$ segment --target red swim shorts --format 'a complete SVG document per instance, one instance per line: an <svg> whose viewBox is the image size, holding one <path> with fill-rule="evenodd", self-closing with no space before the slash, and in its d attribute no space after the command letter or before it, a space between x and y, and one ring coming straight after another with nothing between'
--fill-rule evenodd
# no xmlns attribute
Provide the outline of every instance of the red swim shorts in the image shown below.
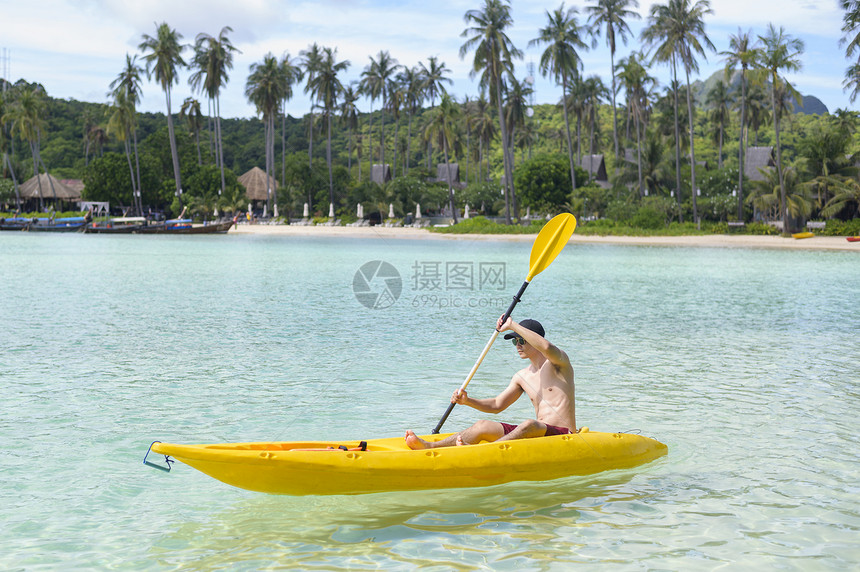
<svg viewBox="0 0 860 572"><path fill-rule="evenodd" d="M549 425L547 425L545 436L549 436L569 434L572 432L568 428ZM511 424L501 422L505 435L509 434L512 431L518 426Z"/></svg>

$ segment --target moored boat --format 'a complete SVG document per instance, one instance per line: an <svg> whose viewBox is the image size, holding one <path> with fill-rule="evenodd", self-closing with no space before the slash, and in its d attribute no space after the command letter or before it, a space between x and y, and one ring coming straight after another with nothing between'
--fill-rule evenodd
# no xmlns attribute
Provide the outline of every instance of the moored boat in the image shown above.
<svg viewBox="0 0 860 572"><path fill-rule="evenodd" d="M146 225L147 221L144 217L119 217L102 221L95 221L90 223L84 231L88 233L109 234L128 234L136 232L141 228Z"/></svg>
<svg viewBox="0 0 860 572"><path fill-rule="evenodd" d="M165 455L168 471L173 458L227 484L249 490L273 494L302 495L355 494L381 492L489 486L515 481L541 481L638 466L665 455L668 447L654 439L634 434L592 432L583 427L580 433L464 446L419 450L410 450L402 437L357 441L330 442L326 441L183 445L154 442L149 451ZM428 435L421 438L434 441L448 435ZM144 457L144 464L154 465Z"/></svg>
<svg viewBox="0 0 860 572"><path fill-rule="evenodd" d="M846 240L850 242L860 242L860 236L853 236L849 237L846 237Z"/></svg>
<svg viewBox="0 0 860 572"><path fill-rule="evenodd" d="M232 220L221 222L198 224L192 224L191 219L172 219L159 223L151 223L136 230L137 233L152 234L162 233L167 234L222 234L228 232L234 223Z"/></svg>
<svg viewBox="0 0 860 572"><path fill-rule="evenodd" d="M815 236L814 233L810 232L801 232L799 233L794 233L793 232L792 237L796 239L802 239L811 238Z"/></svg>
<svg viewBox="0 0 860 572"><path fill-rule="evenodd" d="M87 217L66 217L64 218L58 218L54 219L40 218L33 219L33 221L28 227L27 231L46 232L81 232L86 228L88 221Z"/></svg>
<svg viewBox="0 0 860 572"><path fill-rule="evenodd" d="M0 218L0 230L17 231L27 230L32 223L33 219L21 217L12 217L8 218Z"/></svg>

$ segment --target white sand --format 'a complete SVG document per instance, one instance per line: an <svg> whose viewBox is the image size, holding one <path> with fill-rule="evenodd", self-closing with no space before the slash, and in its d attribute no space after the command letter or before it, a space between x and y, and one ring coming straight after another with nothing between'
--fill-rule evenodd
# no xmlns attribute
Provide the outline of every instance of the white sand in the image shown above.
<svg viewBox="0 0 860 572"><path fill-rule="evenodd" d="M843 237L818 236L806 239L784 238L780 236L738 235L719 235L662 237L596 236L575 234L571 239L571 243L654 246L786 249L860 251L860 242L850 243ZM427 230L408 227L345 227L278 225L257 225L241 224L230 229L230 234L248 234L278 236L303 236L399 239L462 240L491 240L532 242L536 234L503 235L453 234L434 233Z"/></svg>

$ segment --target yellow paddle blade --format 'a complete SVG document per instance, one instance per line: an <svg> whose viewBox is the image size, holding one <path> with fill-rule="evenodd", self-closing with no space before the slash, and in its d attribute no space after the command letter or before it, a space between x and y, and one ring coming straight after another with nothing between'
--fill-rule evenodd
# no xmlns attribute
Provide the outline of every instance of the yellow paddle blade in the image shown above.
<svg viewBox="0 0 860 572"><path fill-rule="evenodd" d="M562 250L575 230L577 222L575 217L569 213L564 213L553 217L543 228L535 240L530 257L530 269L526 281L530 282L535 276L547 268Z"/></svg>

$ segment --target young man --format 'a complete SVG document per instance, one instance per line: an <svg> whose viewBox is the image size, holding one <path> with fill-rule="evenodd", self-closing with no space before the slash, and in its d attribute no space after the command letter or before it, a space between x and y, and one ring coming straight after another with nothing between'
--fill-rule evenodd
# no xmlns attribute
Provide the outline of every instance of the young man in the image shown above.
<svg viewBox="0 0 860 572"><path fill-rule="evenodd" d="M497 413L506 409L524 393L530 398L535 409L535 419L530 419L516 425L487 420L478 421L469 428L437 442L424 441L408 430L405 437L408 446L413 449L421 449L473 444L480 442L547 436L576 432L574 393L574 372L567 354L544 338L544 330L539 321L528 319L518 323L509 318L503 323L501 316L496 324L499 332L510 330L503 338L512 340L520 357L529 360L530 364L515 374L507 388L493 399L476 399L469 397L466 391L456 390L451 398L452 403L467 405L485 413Z"/></svg>

